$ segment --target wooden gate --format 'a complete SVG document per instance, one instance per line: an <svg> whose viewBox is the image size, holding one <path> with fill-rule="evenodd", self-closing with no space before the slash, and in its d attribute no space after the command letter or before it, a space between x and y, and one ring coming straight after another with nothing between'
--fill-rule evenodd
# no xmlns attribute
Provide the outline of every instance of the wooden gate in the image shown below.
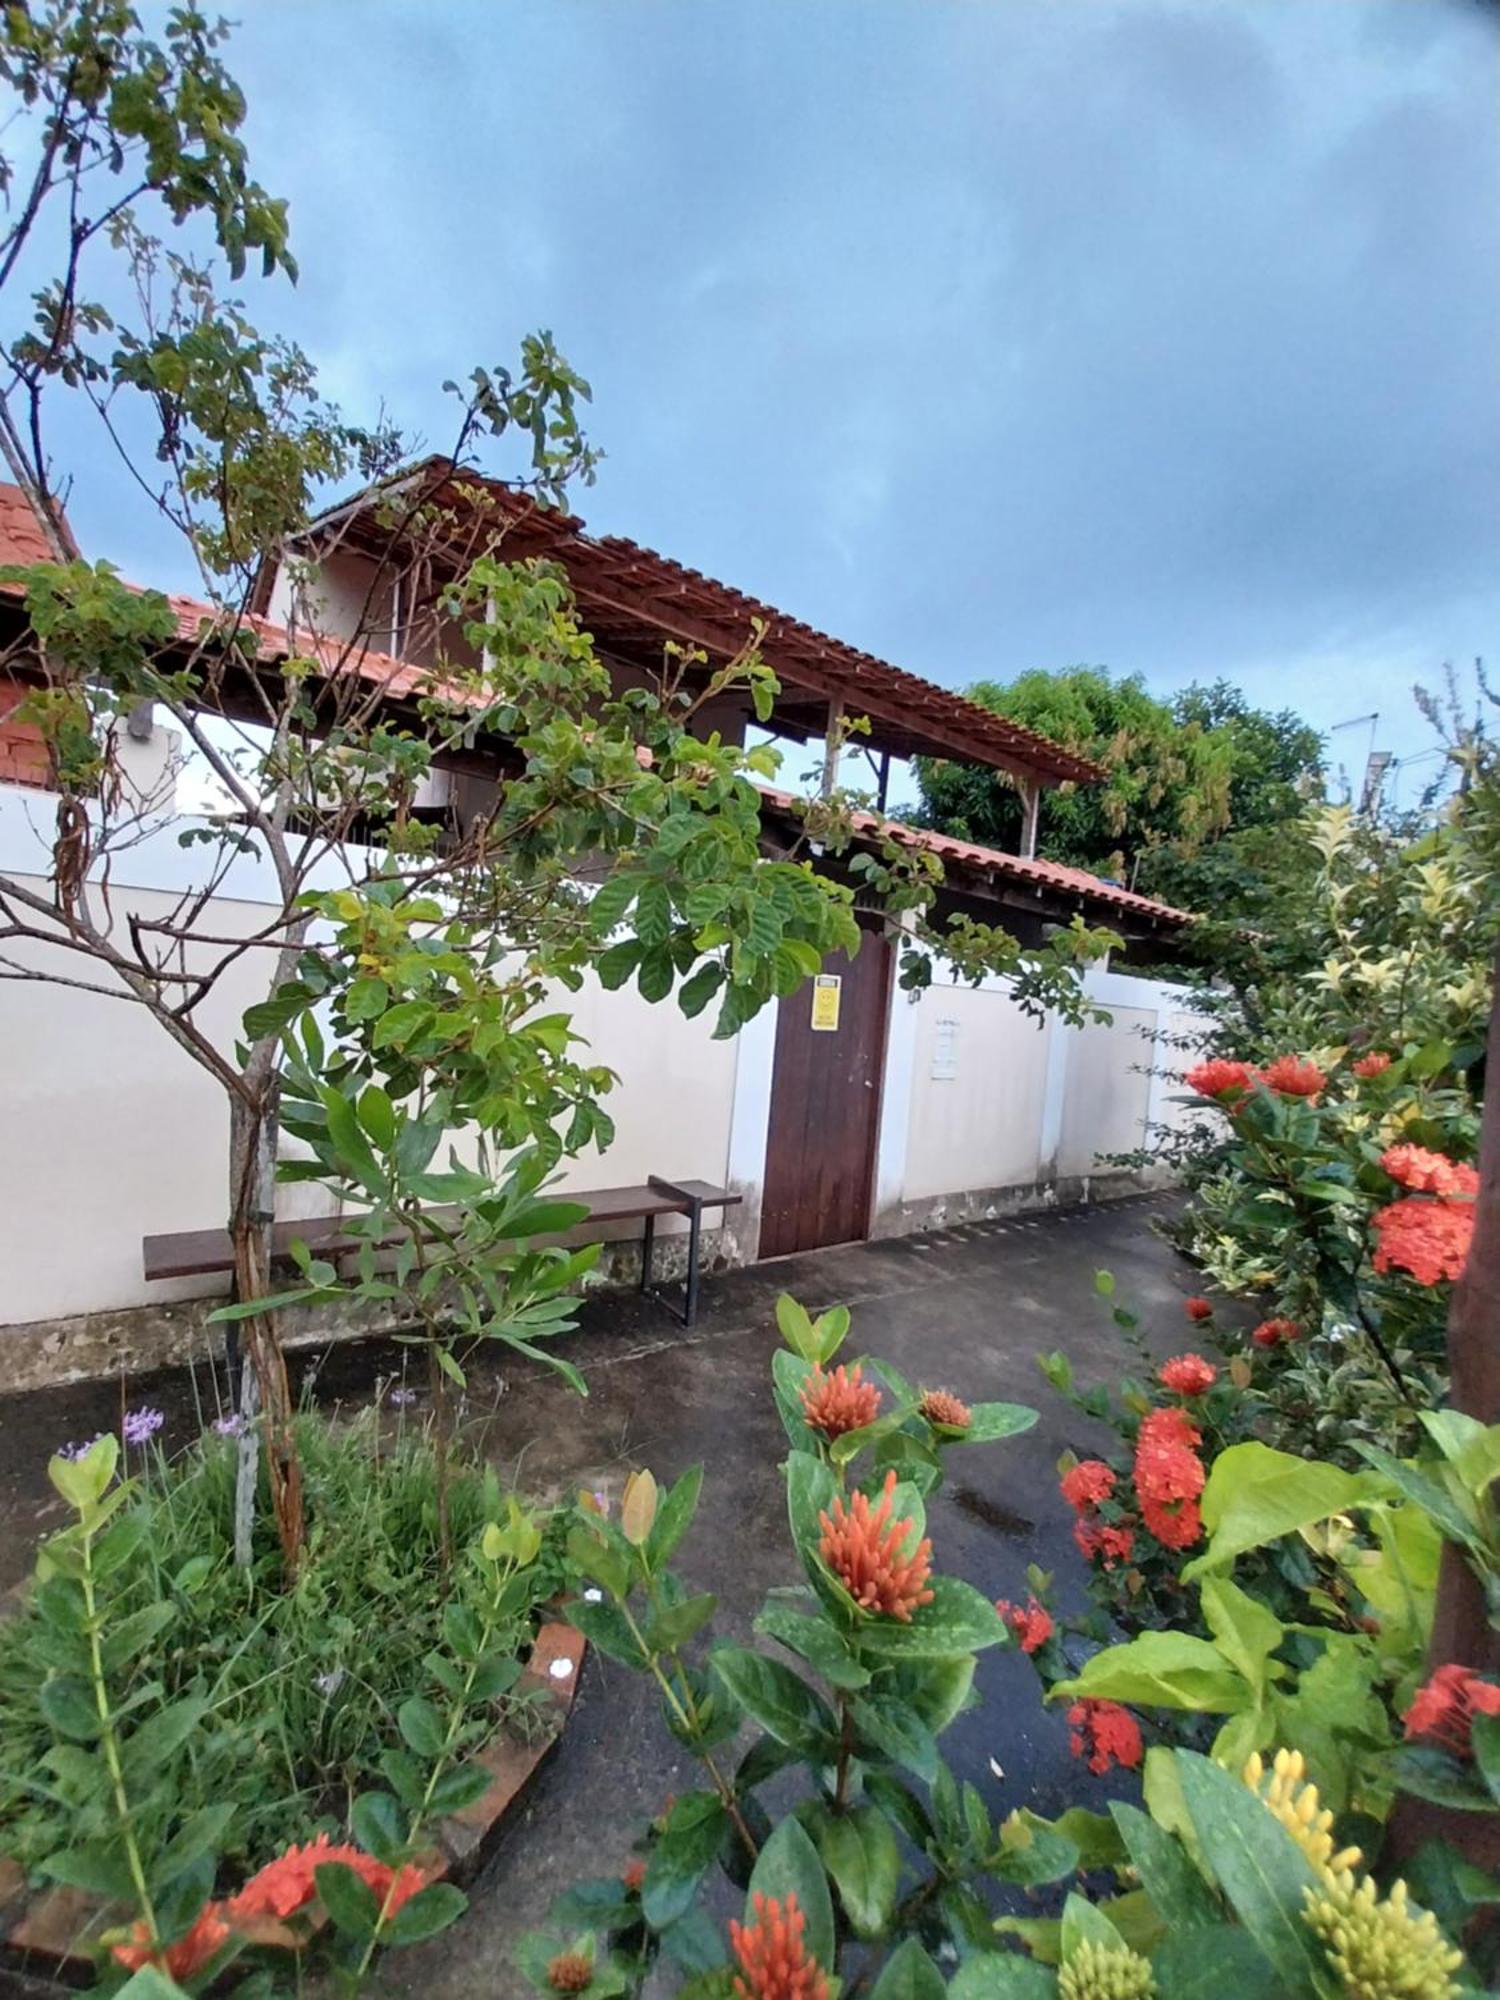
<svg viewBox="0 0 1500 2000"><path fill-rule="evenodd" d="M826 961L824 976L779 1002L759 1251L762 1258L864 1238L868 1235L875 1173L890 980L891 947L882 935L867 932L853 961L840 954Z"/></svg>

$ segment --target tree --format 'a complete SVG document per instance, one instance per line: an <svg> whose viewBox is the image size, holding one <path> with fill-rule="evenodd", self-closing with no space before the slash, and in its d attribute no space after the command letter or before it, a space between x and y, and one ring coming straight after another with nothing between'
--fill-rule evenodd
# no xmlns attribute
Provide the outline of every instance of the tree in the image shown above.
<svg viewBox="0 0 1500 2000"><path fill-rule="evenodd" d="M1223 733L1193 720L1179 721L1169 706L1148 693L1139 675L1114 680L1104 668L1077 666L1055 673L1033 670L1006 684L983 681L967 689L968 697L1105 766L1105 779L1088 787L1064 784L1042 795L1038 851L1056 860L1131 883L1146 854L1169 841L1194 849L1229 824L1234 749ZM921 822L963 838L1016 850L1024 811L1020 795L1004 775L941 759L921 758L916 763L922 799Z"/></svg>
<svg viewBox="0 0 1500 2000"><path fill-rule="evenodd" d="M0 257L0 296L25 262L56 252L62 271L36 289L33 322L0 338L6 448L57 556L2 579L24 591L25 628L10 657L48 754L58 814L45 887L0 877L0 979L58 980L144 1011L222 1088L229 1111L228 1216L239 1314L261 1408L272 1501L288 1569L303 1539L300 1482L271 1281L271 1215L282 1099L311 1157L280 1172L323 1180L366 1213L357 1283L426 1326L440 1371L445 1323L517 1342L556 1326L560 1272L506 1246L536 1220L532 1196L561 1154L608 1141L607 1070L575 1060L567 1015L546 1009L590 973L697 1012L713 1001L725 1035L859 937L854 893L813 872L806 849L774 861L761 857L755 775L774 772L776 755L694 735L697 711L733 684L769 695L753 632L731 661L670 651L658 682L616 697L554 565L505 561L500 531L443 502L441 478L393 483L383 522L388 538L357 634L336 639L299 612L284 642L268 638L247 609L264 568L298 565L317 496L329 481L386 474L404 461L397 432L353 425L319 397L313 364L291 344L263 336L218 288L216 261L294 275L282 207L249 179L239 130L245 103L215 53L224 31L177 12L158 43L119 0L55 0L42 12L5 14L0 69L31 121L37 164ZM205 602L187 630L161 594L135 591L73 546L43 421L59 390L88 399L147 499L182 536ZM459 398L449 469L521 441L518 477L542 506L594 469L578 417L588 386L539 334L512 368L476 369ZM1078 926L1035 953L983 925L935 926L936 864L889 843L865 861L861 899L900 924L908 980L923 978L931 942L971 973L1011 971L1026 1002L1081 1015L1078 968L1110 941ZM225 794L228 811L178 831L200 863L194 883L164 916L132 914L106 893L113 858L172 819L171 789L134 786L120 754L120 725L144 703L162 711ZM464 825L430 826L413 808L427 774L476 742L510 746L492 812ZM370 648L383 596L439 553L454 572L398 681ZM272 863L275 907L254 936L225 936L214 899L239 859L253 850ZM235 1051L220 1049L203 1026L204 1000L247 959L264 975ZM848 811L839 796L809 808L809 837L836 851L848 842ZM147 233L142 205L213 240L193 255ZM336 1291L339 1275L304 1254L298 1298ZM394 1275L375 1270L375 1247L392 1221L406 1232ZM432 1203L482 1210L478 1234L455 1232ZM255 1465L252 1440L241 1463L246 1550ZM102 249L114 262L85 290L86 267ZM520 1147L527 1161L505 1180L500 1161Z"/></svg>

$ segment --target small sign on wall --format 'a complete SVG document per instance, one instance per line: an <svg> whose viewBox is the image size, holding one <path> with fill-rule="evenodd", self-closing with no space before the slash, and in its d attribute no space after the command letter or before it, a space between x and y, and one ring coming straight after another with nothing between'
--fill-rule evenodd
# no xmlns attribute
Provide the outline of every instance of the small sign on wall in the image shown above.
<svg viewBox="0 0 1500 2000"><path fill-rule="evenodd" d="M959 1024L955 1018L939 1018L936 1023L930 1074L932 1080L955 1080L957 1075L958 1061L957 1041Z"/></svg>
<svg viewBox="0 0 1500 2000"><path fill-rule="evenodd" d="M813 980L811 1027L814 1032L836 1032L839 1024L841 993L841 976L819 974Z"/></svg>

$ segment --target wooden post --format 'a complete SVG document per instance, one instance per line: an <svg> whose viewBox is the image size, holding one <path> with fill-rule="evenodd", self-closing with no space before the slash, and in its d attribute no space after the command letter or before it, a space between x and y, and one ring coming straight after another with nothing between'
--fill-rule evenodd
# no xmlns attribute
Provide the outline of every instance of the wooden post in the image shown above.
<svg viewBox="0 0 1500 2000"><path fill-rule="evenodd" d="M1041 787L1037 778L1019 781L1023 805L1023 821L1019 854L1024 858L1034 858L1036 853Z"/></svg>
<svg viewBox="0 0 1500 2000"><path fill-rule="evenodd" d="M877 807L883 815L887 808L887 798L891 759L890 751L883 751L880 756L877 779Z"/></svg>
<svg viewBox="0 0 1500 2000"><path fill-rule="evenodd" d="M841 743L841 735L845 712L844 704L841 699L833 699L829 704L827 729L825 741L825 755L820 790L822 797L829 797L836 786Z"/></svg>

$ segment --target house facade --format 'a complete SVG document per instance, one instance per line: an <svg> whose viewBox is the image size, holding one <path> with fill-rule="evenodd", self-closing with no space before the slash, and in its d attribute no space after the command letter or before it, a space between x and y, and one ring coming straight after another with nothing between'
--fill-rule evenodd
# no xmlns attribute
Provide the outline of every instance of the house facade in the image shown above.
<svg viewBox="0 0 1500 2000"><path fill-rule="evenodd" d="M371 680L396 712L434 660L464 646L444 612L444 587L469 551L499 535L505 559L542 555L561 565L617 690L652 678L667 646L692 649L698 676L736 654L753 631L780 685L767 728L823 772L872 793L874 809L854 818L855 843L888 837L933 849L944 866L942 903L1032 939L1079 914L1122 935L1126 951L1088 982L1112 1023L1078 1030L1027 1018L998 978L973 988L939 961L924 993L898 990L893 950L880 936L756 1018L731 1041L714 1042L709 1023L592 982L564 1000L596 1058L620 1075L609 1104L617 1135L606 1157L566 1163L564 1190L661 1177L717 1182L742 1196L706 1243L709 1262L724 1264L971 1220L1137 1183L1101 1161L1151 1143L1177 1116L1160 1050L1192 1027L1180 991L1152 974L1187 915L1034 855L1035 805L1046 785L1091 782L1095 768L1053 743L630 541L590 536L582 522L435 460L407 474L415 489L364 493L324 517L292 566L259 579L251 622L262 662L320 653ZM0 1209L8 1242L0 1351L15 1386L178 1360L202 1348L222 1280L144 1276L142 1238L223 1224L223 1098L140 1009L60 986L0 977L7 1061L0 1079ZM896 825L879 810L891 761L918 754L959 757L1005 771L1032 804L1021 852L1012 855ZM27 677L14 658L0 689L0 874L44 882L51 840L45 755L14 709ZM114 865L108 893L120 913L168 908L200 867L188 816L165 795L152 825ZM421 809L463 823L505 782L507 745L481 742L434 773ZM213 921L229 935L251 934L274 906L263 863L246 854L214 886ZM176 769L169 735L152 716L134 715L121 747L144 776ZM22 495L0 489L0 561L44 558ZM211 1032L228 1049L259 980L252 966L213 994ZM423 522L436 499L445 537L386 559L394 521L414 493ZM780 851L798 827L795 797L767 788L761 813L767 851ZM753 724L747 697L726 693L700 725L740 742ZM316 1214L317 1189L281 1188L278 1214ZM175 605L186 636L204 613L186 598ZM869 719L856 751L843 737L851 716ZM59 1259L54 1218L67 1214L69 1257ZM624 1277L636 1252L633 1229L614 1262Z"/></svg>

